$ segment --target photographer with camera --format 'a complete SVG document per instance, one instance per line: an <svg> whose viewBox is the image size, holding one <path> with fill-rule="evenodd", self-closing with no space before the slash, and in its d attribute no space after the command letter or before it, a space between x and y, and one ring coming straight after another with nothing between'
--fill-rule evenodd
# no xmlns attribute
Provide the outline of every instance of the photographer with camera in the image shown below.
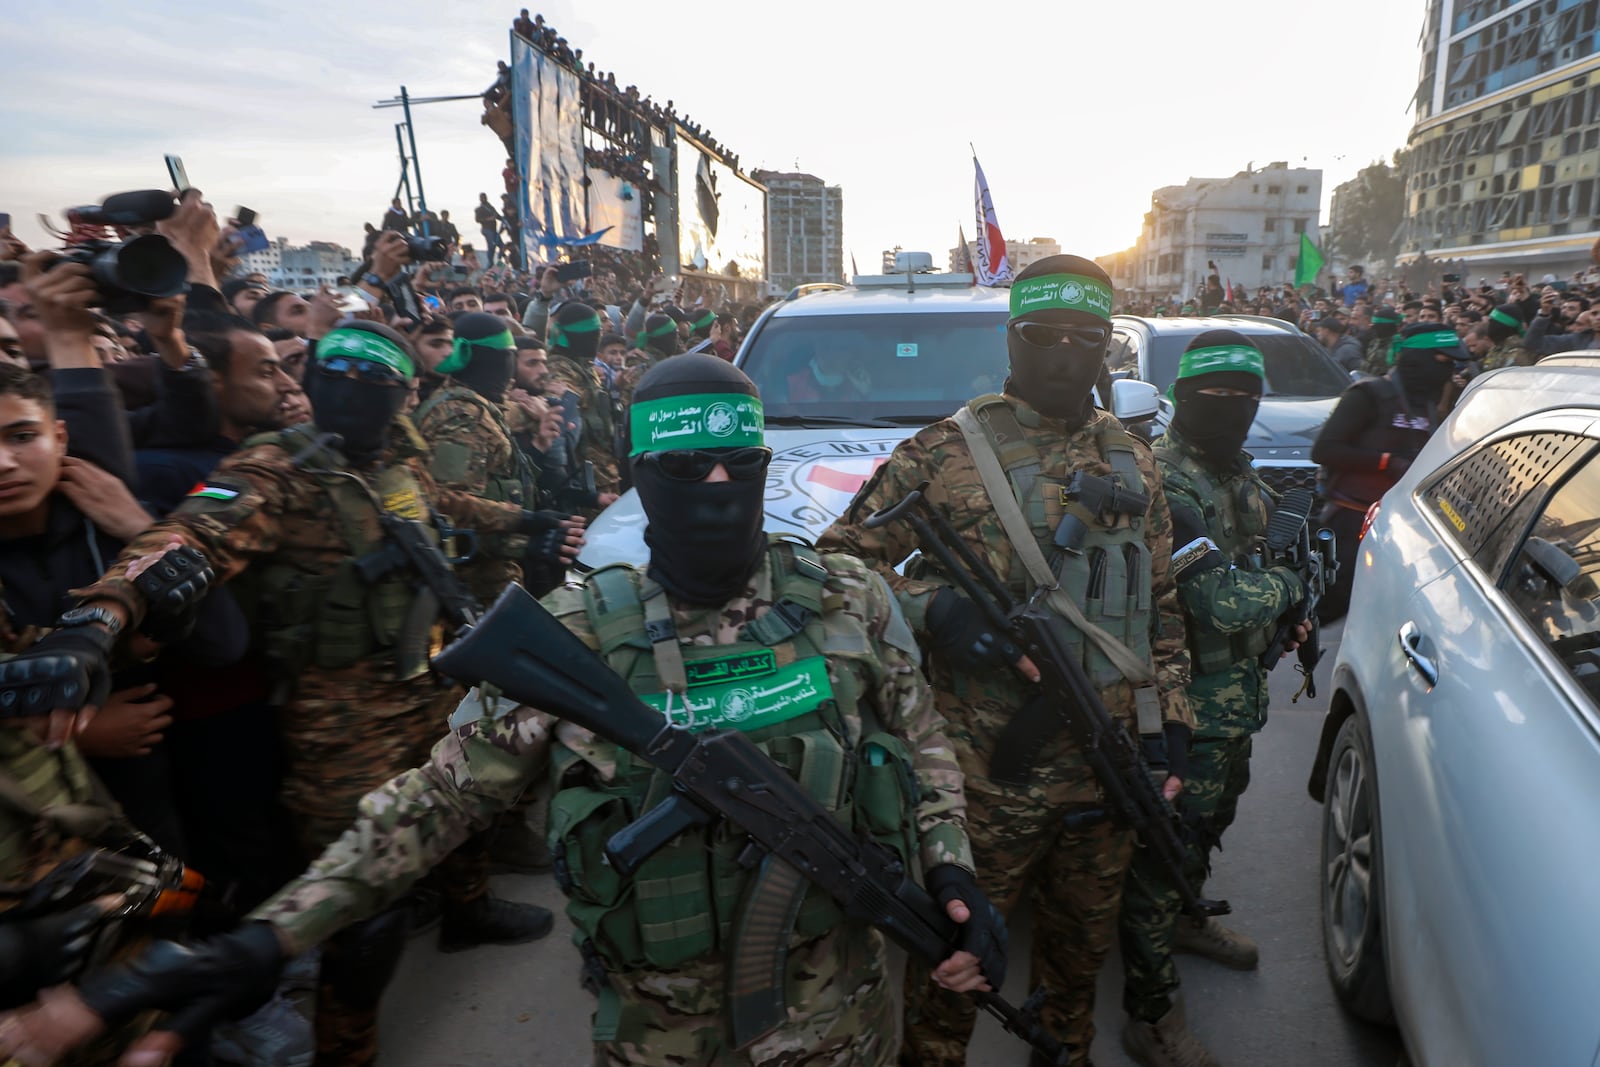
<svg viewBox="0 0 1600 1067"><path fill-rule="evenodd" d="M1523 339L1523 346L1535 359L1560 352L1589 350L1595 347L1595 331L1594 313L1587 309L1587 301L1576 296L1565 299L1554 288L1547 288L1541 298L1539 312L1529 324Z"/></svg>

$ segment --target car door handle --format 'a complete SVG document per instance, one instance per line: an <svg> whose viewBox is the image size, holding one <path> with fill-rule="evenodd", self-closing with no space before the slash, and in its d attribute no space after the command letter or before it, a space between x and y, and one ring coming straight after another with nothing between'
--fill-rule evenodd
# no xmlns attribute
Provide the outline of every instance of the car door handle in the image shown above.
<svg viewBox="0 0 1600 1067"><path fill-rule="evenodd" d="M1433 660L1423 655L1419 650L1423 635L1413 621L1407 621L1398 632L1398 638L1401 650L1413 669L1423 678L1430 688L1437 685L1439 673L1436 665Z"/></svg>

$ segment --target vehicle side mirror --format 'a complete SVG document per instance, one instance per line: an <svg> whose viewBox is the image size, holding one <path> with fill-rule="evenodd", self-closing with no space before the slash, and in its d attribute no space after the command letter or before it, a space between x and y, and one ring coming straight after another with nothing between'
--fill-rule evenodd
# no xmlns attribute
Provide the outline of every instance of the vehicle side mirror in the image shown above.
<svg viewBox="0 0 1600 1067"><path fill-rule="evenodd" d="M1112 381L1112 414L1124 423L1143 421L1153 417L1159 412L1159 394L1157 388L1151 383L1126 379Z"/></svg>

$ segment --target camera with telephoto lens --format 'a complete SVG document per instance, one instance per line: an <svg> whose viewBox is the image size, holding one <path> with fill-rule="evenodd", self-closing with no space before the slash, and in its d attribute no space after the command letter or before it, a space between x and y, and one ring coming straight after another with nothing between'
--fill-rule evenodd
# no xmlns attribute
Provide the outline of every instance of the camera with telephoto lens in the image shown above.
<svg viewBox="0 0 1600 1067"><path fill-rule="evenodd" d="M65 235L66 244L51 267L62 262L76 262L87 266L101 299L100 308L116 316L144 310L151 301L185 293L188 265L183 255L162 235L151 233L127 235L129 229L148 227L171 216L179 205L171 193L160 189L114 194L101 204L70 208L65 212L71 230Z"/></svg>
<svg viewBox="0 0 1600 1067"><path fill-rule="evenodd" d="M443 238L438 236L406 236L405 241L412 262L441 262L449 259L449 253Z"/></svg>

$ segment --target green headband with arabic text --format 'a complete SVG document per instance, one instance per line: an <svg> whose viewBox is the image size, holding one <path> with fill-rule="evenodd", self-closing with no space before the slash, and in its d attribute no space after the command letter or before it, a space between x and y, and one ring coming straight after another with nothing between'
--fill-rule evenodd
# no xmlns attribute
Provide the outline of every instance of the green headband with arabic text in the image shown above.
<svg viewBox="0 0 1600 1067"><path fill-rule="evenodd" d="M734 393L678 395L634 402L631 407L630 423L633 446L630 455L671 450L739 448L764 445L763 405L758 397Z"/></svg>
<svg viewBox="0 0 1600 1067"><path fill-rule="evenodd" d="M1521 335L1525 329L1524 324L1508 313L1496 308L1490 312L1488 318L1500 324L1514 329Z"/></svg>
<svg viewBox="0 0 1600 1067"><path fill-rule="evenodd" d="M1010 315L1013 320L1040 310L1066 310L1083 312L1108 321L1112 314L1113 296L1111 287L1104 282L1091 277L1068 273L1059 273L1034 276L1013 282L1010 291Z"/></svg>
<svg viewBox="0 0 1600 1067"><path fill-rule="evenodd" d="M409 380L416 377L415 362L402 348L383 336L366 330L336 328L316 342L315 359L320 362L336 358L356 359L384 365Z"/></svg>
<svg viewBox="0 0 1600 1067"><path fill-rule="evenodd" d="M1453 330L1437 330L1414 334L1399 341L1398 348L1408 350L1457 348L1461 346L1461 340Z"/></svg>
<svg viewBox="0 0 1600 1067"><path fill-rule="evenodd" d="M474 346L504 350L515 350L515 339L509 329L501 333L482 338L471 339L455 336L451 353L435 369L440 375L451 375L466 368L471 361L472 355L470 349Z"/></svg>

